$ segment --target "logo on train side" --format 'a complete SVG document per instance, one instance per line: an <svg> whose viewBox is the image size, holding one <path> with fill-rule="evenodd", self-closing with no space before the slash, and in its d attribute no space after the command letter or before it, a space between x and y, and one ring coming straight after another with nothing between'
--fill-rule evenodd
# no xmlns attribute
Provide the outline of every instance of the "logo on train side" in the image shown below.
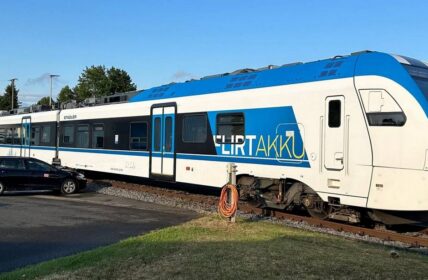
<svg viewBox="0 0 428 280"><path fill-rule="evenodd" d="M224 144L226 137L223 135L214 135L214 142L218 152L223 155L246 156L252 157L273 158L288 160L302 160L305 155L305 151L304 146L300 138L296 139L296 134L294 130L287 130L284 134L266 135L248 135L244 136L240 135L235 136L231 135L231 142L240 144Z"/></svg>
<svg viewBox="0 0 428 280"><path fill-rule="evenodd" d="M75 115L66 115L64 116L64 120L70 120L78 118L77 117L77 115L73 114Z"/></svg>

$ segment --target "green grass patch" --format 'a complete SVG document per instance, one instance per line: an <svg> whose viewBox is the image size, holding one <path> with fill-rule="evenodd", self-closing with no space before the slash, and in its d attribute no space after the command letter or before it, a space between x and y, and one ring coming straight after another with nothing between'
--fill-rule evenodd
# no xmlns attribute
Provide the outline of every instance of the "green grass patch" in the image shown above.
<svg viewBox="0 0 428 280"><path fill-rule="evenodd" d="M428 257L418 254L399 250L399 258L390 258L390 248L287 227L264 222L255 222L240 220L234 225L213 216L196 219L182 225L154 231L145 235L125 240L116 244L75 255L46 262L0 275L0 279L172 279L307 279L424 279L428 278Z"/></svg>

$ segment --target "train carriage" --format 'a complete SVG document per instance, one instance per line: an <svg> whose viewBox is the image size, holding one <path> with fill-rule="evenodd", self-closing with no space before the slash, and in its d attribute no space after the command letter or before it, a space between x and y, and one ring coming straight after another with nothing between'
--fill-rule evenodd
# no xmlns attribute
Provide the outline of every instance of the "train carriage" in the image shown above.
<svg viewBox="0 0 428 280"><path fill-rule="evenodd" d="M216 187L222 187L227 181L227 163L237 164L240 191L242 196L256 195L268 207L283 209L303 206L314 216L358 222L366 215L374 220L386 223L423 223L428 221L428 137L427 130L428 99L428 65L415 59L376 52L361 52L308 63L299 63L256 70L248 69L176 84L165 85L138 92L126 102L53 111L0 117L0 154L5 155L23 154L47 161L60 161L62 165L73 168ZM49 142L45 142L47 135L43 132L48 124L51 128Z"/></svg>

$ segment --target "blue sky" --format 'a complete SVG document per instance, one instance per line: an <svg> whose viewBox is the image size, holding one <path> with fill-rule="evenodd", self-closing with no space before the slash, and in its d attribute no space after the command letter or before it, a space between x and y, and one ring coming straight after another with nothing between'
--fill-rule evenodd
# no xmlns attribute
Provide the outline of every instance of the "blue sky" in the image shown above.
<svg viewBox="0 0 428 280"><path fill-rule="evenodd" d="M118 1L108 0L0 0L0 89L2 93L11 77L16 77L21 99L25 105L34 103L41 97L49 94L48 73L61 74L60 78L54 83L54 96L65 85L75 86L79 75L86 66L97 65L114 66L126 70L140 89L176 81L182 81L211 74L230 72L240 68L257 68L272 64L278 65L299 61L306 62L367 49L401 54L428 61L427 11L428 1L401 1L395 0L349 1L224 0L172 1L158 0L149 1L127 0Z"/></svg>

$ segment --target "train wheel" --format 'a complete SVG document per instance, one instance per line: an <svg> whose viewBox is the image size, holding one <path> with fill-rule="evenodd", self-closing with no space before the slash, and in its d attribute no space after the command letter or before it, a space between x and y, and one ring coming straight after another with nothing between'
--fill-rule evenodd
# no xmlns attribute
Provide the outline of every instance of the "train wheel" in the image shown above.
<svg viewBox="0 0 428 280"><path fill-rule="evenodd" d="M332 212L332 207L327 203L323 201L322 201L320 197L316 195L310 195L303 198L303 204L310 215L310 216L315 218L324 220L328 218L330 213Z"/></svg>

